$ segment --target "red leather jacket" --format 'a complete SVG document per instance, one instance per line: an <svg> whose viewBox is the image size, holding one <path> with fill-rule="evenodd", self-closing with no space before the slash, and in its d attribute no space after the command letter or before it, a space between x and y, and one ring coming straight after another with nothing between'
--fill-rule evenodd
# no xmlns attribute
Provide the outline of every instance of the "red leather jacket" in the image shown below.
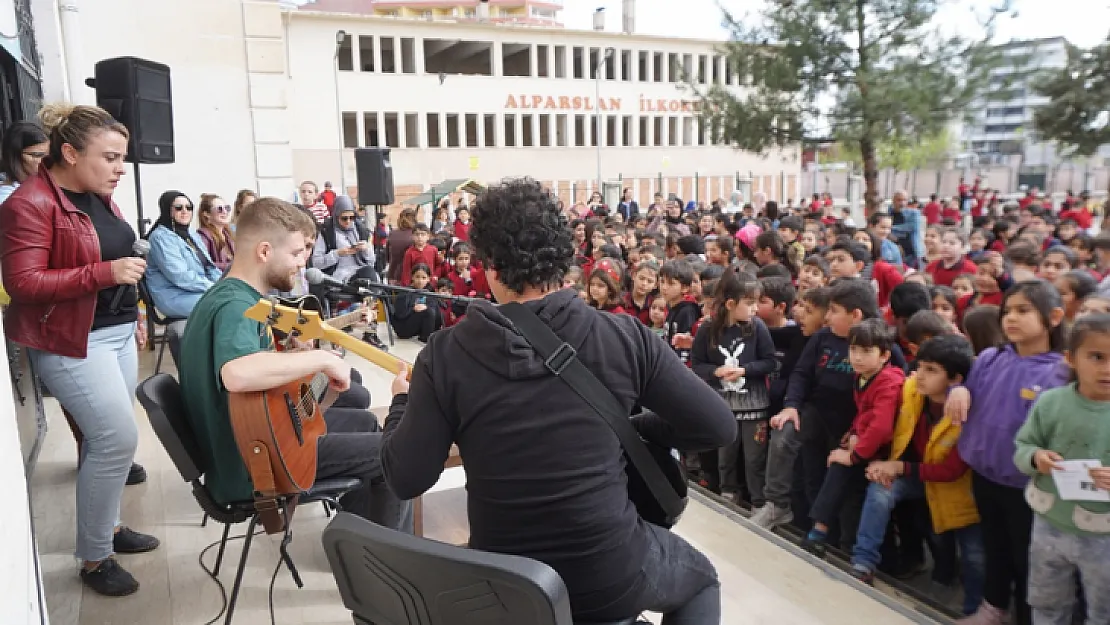
<svg viewBox="0 0 1110 625"><path fill-rule="evenodd" d="M98 291L115 285L110 262L101 261L100 243L91 219L72 204L57 185L44 166L27 180L0 206L0 263L4 285L12 300L4 316L5 335L16 343L58 355L79 358L86 358L88 338L94 319ZM110 197L103 197L104 202L122 219L122 214Z"/></svg>

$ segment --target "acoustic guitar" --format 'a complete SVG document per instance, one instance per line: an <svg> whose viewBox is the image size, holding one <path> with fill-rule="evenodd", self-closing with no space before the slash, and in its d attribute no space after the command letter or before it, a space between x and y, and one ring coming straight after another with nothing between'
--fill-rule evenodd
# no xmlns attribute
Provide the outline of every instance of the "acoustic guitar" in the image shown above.
<svg viewBox="0 0 1110 625"><path fill-rule="evenodd" d="M228 394L230 419L237 446L251 476L260 517L268 533L280 532L284 527L274 502L277 497L297 495L307 491L315 483L317 463L317 441L328 431L319 402L329 385L328 376L321 373L265 391ZM338 329L358 323L365 314L360 310L325 321L321 319L315 297L293 300L264 300L249 310L245 316L262 323L276 333L304 341L325 337L316 327L327 327L327 339L337 343L342 339L349 349L354 345L367 348L363 352L378 351ZM274 347L281 349L279 341ZM310 319L316 324L306 323Z"/></svg>

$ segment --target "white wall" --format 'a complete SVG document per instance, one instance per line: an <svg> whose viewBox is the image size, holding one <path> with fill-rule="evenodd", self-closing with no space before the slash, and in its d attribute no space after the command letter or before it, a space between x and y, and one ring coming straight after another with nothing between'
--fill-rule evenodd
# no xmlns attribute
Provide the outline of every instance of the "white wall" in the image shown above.
<svg viewBox="0 0 1110 625"><path fill-rule="evenodd" d="M143 166L141 171L145 217L157 218L157 198L166 189L179 189L197 201L201 192L219 193L231 200L239 188L256 188L254 148L249 108L242 7L241 0L197 0L172 2L165 0L79 0L83 66L87 75L92 76L95 61L118 56L134 56L163 63L171 67L175 134L176 164ZM36 0L36 32L44 57L44 91L54 98L62 94L58 87L64 82L58 55L61 48L56 21L41 19L51 14L49 0ZM134 178L130 172L118 189L116 199L133 224L135 207Z"/></svg>

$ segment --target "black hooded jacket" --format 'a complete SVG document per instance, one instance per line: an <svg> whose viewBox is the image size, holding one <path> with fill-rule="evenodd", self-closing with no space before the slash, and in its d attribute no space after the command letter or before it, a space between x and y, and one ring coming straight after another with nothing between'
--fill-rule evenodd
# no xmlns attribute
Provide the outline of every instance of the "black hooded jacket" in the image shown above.
<svg viewBox="0 0 1110 625"><path fill-rule="evenodd" d="M410 500L436 483L453 442L458 445L466 471L471 546L477 549L526 556L550 564L565 580L575 613L604 606L630 588L641 568L647 548L646 529L627 496L623 454L618 439L599 414L545 368L544 363L495 306L481 300L470 305L465 317L456 326L433 334L414 364L409 395L396 395L385 425L381 456L386 481L398 497ZM636 424L645 437L687 452L722 447L736 438L737 424L726 403L679 360L667 344L632 316L606 314L589 307L574 291L566 288L525 304L578 352L579 357L629 411L637 404L658 414Z"/></svg>

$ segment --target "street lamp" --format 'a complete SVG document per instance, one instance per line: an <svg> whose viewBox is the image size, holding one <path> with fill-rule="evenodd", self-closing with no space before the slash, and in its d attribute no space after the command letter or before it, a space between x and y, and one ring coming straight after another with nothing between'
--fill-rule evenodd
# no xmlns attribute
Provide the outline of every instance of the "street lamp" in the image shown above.
<svg viewBox="0 0 1110 625"><path fill-rule="evenodd" d="M602 193L603 200L604 196L602 189L601 156L602 135L600 113L600 93L601 69L614 53L615 49L611 47L605 49L605 53L594 67L595 81L595 114L594 118L596 145L597 192Z"/></svg>
<svg viewBox="0 0 1110 625"><path fill-rule="evenodd" d="M343 30L337 30L335 37L335 50L333 62L335 101L337 120L337 126L339 146L339 174L342 192L341 195L347 195L347 186L345 180L345 171L344 152L345 148L343 114L339 94L339 51L349 35Z"/></svg>

